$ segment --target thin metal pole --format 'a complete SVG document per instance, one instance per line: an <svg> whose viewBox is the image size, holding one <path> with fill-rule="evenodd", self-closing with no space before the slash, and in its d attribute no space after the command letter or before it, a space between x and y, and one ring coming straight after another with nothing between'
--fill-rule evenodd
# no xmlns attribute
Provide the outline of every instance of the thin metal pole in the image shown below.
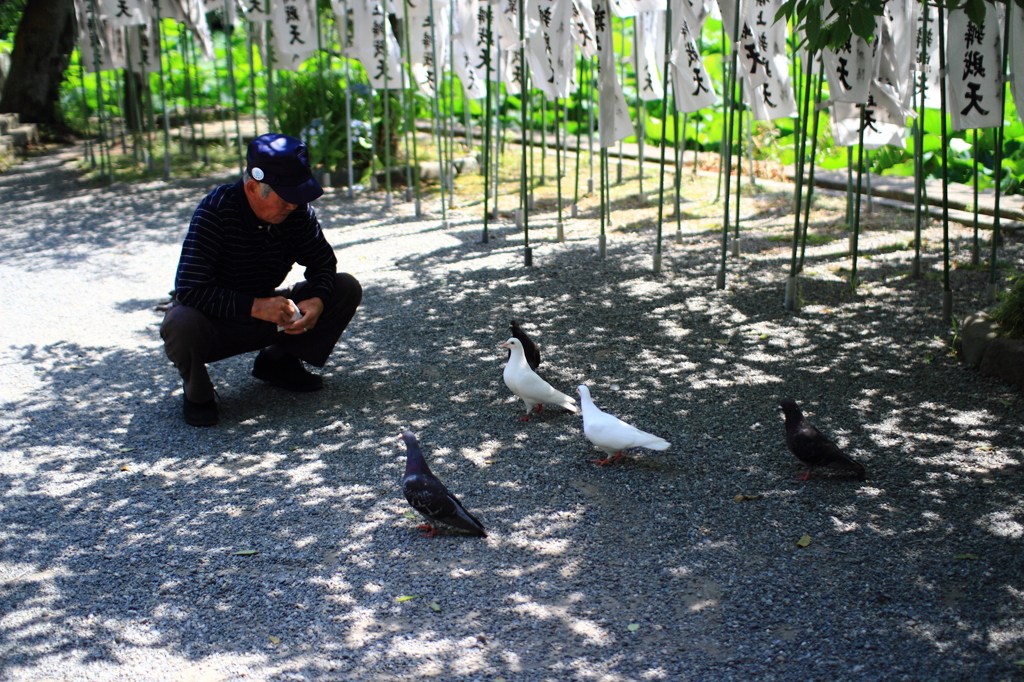
<svg viewBox="0 0 1024 682"><path fill-rule="evenodd" d="M98 35L98 19L97 0L93 0L90 4L92 15L90 25L96 83L97 101L99 113L100 153L101 162L100 167L101 177L106 176L112 185L114 175L112 165L110 161L109 143L106 125L106 118L101 75L100 43Z"/></svg>
<svg viewBox="0 0 1024 682"><path fill-rule="evenodd" d="M225 0L225 34L226 62L228 70L228 84L231 93L236 135L236 145L240 175L244 171L245 165L242 144L237 93L237 85L234 72L233 43L234 24L229 21L229 3L234 0Z"/></svg>
<svg viewBox="0 0 1024 682"><path fill-rule="evenodd" d="M171 170L169 116L164 78L162 22L160 0L154 0L157 20L157 55L159 67L159 85L163 118L164 144L164 181L170 180Z"/></svg>
<svg viewBox="0 0 1024 682"><path fill-rule="evenodd" d="M916 118L914 131L915 137L914 163L915 199L914 255L911 268L911 278L920 278L921 268L921 233L923 214L923 203L926 187L923 166L923 144L925 109L925 97L927 82L926 63L928 59L928 40L922 39L918 67L920 71L918 94L919 98L919 112ZM923 13L923 23L920 35L927 36L930 11L929 5L925 1L922 5Z"/></svg>
<svg viewBox="0 0 1024 682"><path fill-rule="evenodd" d="M253 25L250 21L243 19L245 28L246 48L249 71L249 76L250 92L252 100L252 113L254 129L254 137L259 136L258 125L258 101L255 80L254 55L254 49L252 33Z"/></svg>
<svg viewBox="0 0 1024 682"><path fill-rule="evenodd" d="M556 240L559 242L564 242L563 208L562 183L562 155L560 151L562 140L560 131L558 98L554 102L554 112L555 118L554 122L555 144L556 182L557 206L557 211Z"/></svg>
<svg viewBox="0 0 1024 682"><path fill-rule="evenodd" d="M354 166L353 159L351 97L352 86L351 67L351 59L348 53L349 45L349 29L347 0L343 2L343 23L341 52L344 63L345 93L345 120L347 133L346 138L347 198L352 199L354 195ZM417 179L417 190L418 188L418 173L416 173ZM371 107L371 121L372 119L372 105Z"/></svg>
<svg viewBox="0 0 1024 682"><path fill-rule="evenodd" d="M807 194L804 203L804 216L802 228L801 249L797 271L802 272L804 266L810 215L813 197L817 141L821 108L821 101L824 77L823 59L818 58L819 65L817 85L815 100L813 126L811 140L811 152L809 156L810 165L807 183Z"/></svg>
<svg viewBox="0 0 1024 682"><path fill-rule="evenodd" d="M1000 237L1001 220L1000 207L1005 116L1006 86L1004 82L1006 73L1009 49L1009 41L1010 13L1020 11L1020 7L1014 7L1014 3L1007 2L1007 9L1008 14L1004 24L1004 35L1002 61L999 75L1002 85L1000 91L1000 117L995 154L996 175L995 180L995 197L993 231L992 237L990 263L989 282L987 296L990 301L995 301L997 294L996 281L997 259L997 250Z"/></svg>
<svg viewBox="0 0 1024 682"><path fill-rule="evenodd" d="M85 135L86 154L89 159L91 167L95 169L96 163L91 136L90 116L88 107L84 65L83 58L84 56L81 50L77 51L80 83L80 96L82 104L82 111Z"/></svg>
<svg viewBox="0 0 1024 682"><path fill-rule="evenodd" d="M796 131L798 135L797 146L797 157L795 163L794 226L790 272L789 276L794 278L799 274L798 259L798 249L801 231L801 215L804 172L803 168L806 146L806 128L809 116L811 78L810 74L813 67L813 55L808 52L806 68L809 76L804 80L804 98L802 115L796 120ZM794 67L795 72L800 70ZM786 309L792 309L788 305Z"/></svg>
<svg viewBox="0 0 1024 682"><path fill-rule="evenodd" d="M412 65L407 60L409 83L409 105L406 111L407 115L407 120L406 124L408 131L407 137L411 137L412 154L407 164L408 172L412 177L407 179L407 183L411 183L414 189L415 218L421 218L421 198L418 159L416 119L416 100L415 96L417 85L411 70ZM403 0L404 31L406 46L406 55L411 54L411 25L408 12L409 4L408 0ZM350 97L346 88L346 100Z"/></svg>
<svg viewBox="0 0 1024 682"><path fill-rule="evenodd" d="M588 155L589 167L588 194L593 194L594 170L594 155L593 151L594 135L594 116L596 81L595 74L597 68L596 63L597 56L591 58L591 63L589 71L590 80L588 116Z"/></svg>
<svg viewBox="0 0 1024 682"><path fill-rule="evenodd" d="M861 183L863 172L863 145L864 127L866 106L858 104L860 108L860 124L858 146L857 184L853 220L853 228L850 247L852 259L850 289L856 289L858 282L857 275L859 240L861 194L862 190Z"/></svg>
<svg viewBox="0 0 1024 682"><path fill-rule="evenodd" d="M524 263L527 267L532 266L532 251L529 240L529 210L527 176L527 111L529 71L525 56L525 17L524 2L520 1L517 5L518 15L520 75L521 115L521 162L520 201L524 242Z"/></svg>
<svg viewBox="0 0 1024 682"><path fill-rule="evenodd" d="M435 96L432 100L434 117L433 126L437 144L441 182L440 183L440 197L442 216L442 221L447 225L447 215L445 185L446 174L444 148L440 126L440 113L439 100L443 91L438 72L444 71L437 59L436 43L437 35L433 0L428 0L430 22L431 40L431 50L433 70L433 84Z"/></svg>
<svg viewBox="0 0 1024 682"><path fill-rule="evenodd" d="M971 254L971 265L976 267L979 263L979 204L978 199L979 187L978 166L977 143L977 128L973 128L972 133L973 180L973 234Z"/></svg>
<svg viewBox="0 0 1024 682"><path fill-rule="evenodd" d="M724 179L724 213L721 248L720 268L717 275L716 284L716 289L725 289L726 265L728 250L729 212L732 150L732 129L734 110L734 93L737 80L736 76L737 66L737 51L731 47L729 72L726 79L728 84L724 105L728 112L725 134L723 136L723 145L725 149L725 166L722 172ZM738 36L739 26L739 5L737 4L734 13L734 36Z"/></svg>
<svg viewBox="0 0 1024 682"><path fill-rule="evenodd" d="M669 92L670 80L669 71L671 63L671 41L672 19L671 5L666 8L666 21L665 49L663 67L663 76L662 121L660 147L659 197L656 245L653 270L656 274L661 272L663 227L665 196L665 175L667 122L670 115L669 103ZM679 167L677 162L674 175L679 176ZM678 116L675 117L676 131L678 133ZM643 174L641 164L641 179ZM678 134L676 141L678 147Z"/></svg>
<svg viewBox="0 0 1024 682"><path fill-rule="evenodd" d="M942 295L943 307L942 317L944 322L950 322L952 311L952 293L950 285L950 259L948 209L948 152L947 107L946 88L942 87L940 94L941 150L943 181L942 196L943 230L943 291ZM945 31L939 29L939 36L940 72L945 79L946 75ZM938 27L945 27L944 14L944 7L940 4L938 11Z"/></svg>

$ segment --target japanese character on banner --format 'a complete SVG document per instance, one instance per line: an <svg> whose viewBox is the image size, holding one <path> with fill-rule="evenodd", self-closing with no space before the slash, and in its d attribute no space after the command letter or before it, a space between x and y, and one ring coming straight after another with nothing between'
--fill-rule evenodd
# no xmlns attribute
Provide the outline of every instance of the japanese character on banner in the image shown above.
<svg viewBox="0 0 1024 682"><path fill-rule="evenodd" d="M788 57L783 53L777 53L771 58L773 63L772 75L762 84L753 88L748 87L746 91L752 110L754 120L771 120L790 117L797 115L797 108L790 76Z"/></svg>
<svg viewBox="0 0 1024 682"><path fill-rule="evenodd" d="M149 9L138 0L100 0L101 15L114 26L125 26L144 25L149 22Z"/></svg>
<svg viewBox="0 0 1024 682"><path fill-rule="evenodd" d="M891 85L874 81L869 88L868 101L864 106L863 127L863 146L868 149L876 149L886 145L905 147L908 128L907 119L914 116L914 112L902 103L900 93ZM831 106L831 122L833 137L836 144L842 146L856 146L860 140L861 116L861 108L855 103L833 102Z"/></svg>
<svg viewBox="0 0 1024 682"><path fill-rule="evenodd" d="M572 43L570 36L572 17L571 13L572 7L571 0L534 0L526 6L532 20L536 21L538 28L529 38L527 46L527 54L533 86L539 89L549 98L559 98L568 96L572 82L572 73L574 66Z"/></svg>
<svg viewBox="0 0 1024 682"><path fill-rule="evenodd" d="M797 112L790 74L790 63L786 48L787 29L785 20L775 21L775 17L781 5L781 0L753 0L749 7L747 25L752 27L757 51L761 58L760 68L764 80L755 86L751 79L746 79L748 99L755 120L772 120L794 116Z"/></svg>
<svg viewBox="0 0 1024 682"><path fill-rule="evenodd" d="M454 16L453 39L452 43L454 67L467 98L472 99L480 99L486 95L486 85L484 71L485 65L478 50L477 40L479 35L478 16L479 4L477 0L454 0ZM486 26L486 15L484 15L484 26Z"/></svg>
<svg viewBox="0 0 1024 682"><path fill-rule="evenodd" d="M145 26L127 27L127 56L128 68L135 73L146 74L159 72L160 68L158 46L156 45L158 33L158 27L155 20Z"/></svg>
<svg viewBox="0 0 1024 682"><path fill-rule="evenodd" d="M717 99L713 88L711 79L704 65L695 40L696 33L693 27L696 23L687 0L674 0L672 8L674 32L674 42L671 56L672 80L676 110L682 113L691 113L700 109L713 106Z"/></svg>
<svg viewBox="0 0 1024 682"><path fill-rule="evenodd" d="M866 103L870 86L877 73L879 53L878 49L880 32L876 20L875 37L870 44L862 38L853 34L843 46L836 50L825 49L822 54L826 78L828 83L830 101ZM821 11L823 20L831 11L831 4L826 0Z"/></svg>
<svg viewBox="0 0 1024 682"><path fill-rule="evenodd" d="M738 72L743 75L745 82L752 87L760 86L772 77L772 65L768 35L768 30L774 19L770 0L752 0L741 7L740 24L740 35L735 45L738 55Z"/></svg>
<svg viewBox="0 0 1024 682"><path fill-rule="evenodd" d="M616 73L616 59L612 46L611 17L607 0L596 0L594 4L595 24L598 53L598 126L601 147L606 148L621 140L634 134L633 126L626 101Z"/></svg>
<svg viewBox="0 0 1024 682"><path fill-rule="evenodd" d="M997 13L987 10L984 23L979 26L969 20L962 9L949 12L947 27L947 43L946 82L952 126L953 130L993 127L1000 125L1003 113L1002 98L1005 88L1001 75L1001 38Z"/></svg>
<svg viewBox="0 0 1024 682"><path fill-rule="evenodd" d="M251 22L265 22L271 20L267 5L267 0L241 0L241 9L246 19Z"/></svg>
<svg viewBox="0 0 1024 682"><path fill-rule="evenodd" d="M640 99L644 101L659 100L663 98L664 92L661 72L664 60L664 30L665 12L640 12L637 21L636 49L637 61L637 88Z"/></svg>
<svg viewBox="0 0 1024 682"><path fill-rule="evenodd" d="M103 16L94 14L95 5L89 0L75 0L75 7L79 32L78 39L81 60L85 71L89 73L125 68L126 62L123 34L120 28L116 29Z"/></svg>
<svg viewBox="0 0 1024 682"><path fill-rule="evenodd" d="M317 30L315 20L315 11L309 0L281 0L272 3L271 20L276 43L276 52L280 54L283 62L289 61L284 58L307 54L317 49Z"/></svg>
<svg viewBox="0 0 1024 682"><path fill-rule="evenodd" d="M913 88L919 87L920 73L918 69L923 68L925 72L925 105L929 108L940 109L942 80L940 73L940 66L937 7L925 6L925 12L919 3L912 3L914 28L913 53L912 61L915 67ZM924 49L922 63L922 46Z"/></svg>
<svg viewBox="0 0 1024 682"><path fill-rule="evenodd" d="M574 43L579 49L582 56L587 59L593 58L597 53L594 20L594 12L590 0L572 0L572 12L571 35Z"/></svg>
<svg viewBox="0 0 1024 682"><path fill-rule="evenodd" d="M433 18L437 24L436 28L432 23L429 0L406 0L409 23L409 40L410 52L407 58L413 78L420 92L427 97L436 97L437 85L437 70L435 66L435 59L442 71L447 59L448 41L443 37L448 34L449 16L446 3L435 0ZM355 31L356 45L361 41L360 32ZM354 20L354 26L361 26L357 16Z"/></svg>

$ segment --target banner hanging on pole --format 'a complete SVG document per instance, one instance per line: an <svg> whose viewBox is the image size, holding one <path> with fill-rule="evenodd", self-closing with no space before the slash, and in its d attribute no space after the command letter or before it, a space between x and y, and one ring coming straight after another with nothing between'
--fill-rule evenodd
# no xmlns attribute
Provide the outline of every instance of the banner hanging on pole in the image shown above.
<svg viewBox="0 0 1024 682"><path fill-rule="evenodd" d="M611 17L607 0L596 0L594 8L595 14L595 30L598 52L598 121L600 146L606 148L634 134L634 130L629 111L616 71L616 60L614 52L610 22Z"/></svg>
<svg viewBox="0 0 1024 682"><path fill-rule="evenodd" d="M970 21L962 8L948 12L946 78L952 129L956 131L975 128L998 127L1002 118L1002 99L1005 88L1001 75L1001 37L998 17L996 11L987 11L983 25L979 26Z"/></svg>

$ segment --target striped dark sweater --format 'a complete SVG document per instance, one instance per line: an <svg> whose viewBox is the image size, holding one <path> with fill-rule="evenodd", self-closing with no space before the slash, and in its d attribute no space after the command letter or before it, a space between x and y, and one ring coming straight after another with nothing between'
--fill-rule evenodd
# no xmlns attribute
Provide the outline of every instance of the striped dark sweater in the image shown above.
<svg viewBox="0 0 1024 682"><path fill-rule="evenodd" d="M175 279L176 300L212 317L245 320L251 319L251 310L254 299L272 296L296 263L305 266L305 278L312 286L310 297L318 296L327 306L333 293L337 261L333 250L324 237L312 207L302 204L279 225L261 224L252 211L240 181L232 185L219 186L206 196L196 209L184 241Z"/></svg>

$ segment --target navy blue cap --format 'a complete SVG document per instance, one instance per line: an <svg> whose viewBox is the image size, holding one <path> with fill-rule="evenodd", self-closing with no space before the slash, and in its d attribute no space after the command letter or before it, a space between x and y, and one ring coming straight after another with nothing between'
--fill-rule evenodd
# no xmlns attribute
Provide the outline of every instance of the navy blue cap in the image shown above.
<svg viewBox="0 0 1024 682"><path fill-rule="evenodd" d="M247 171L255 180L268 184L285 202L298 205L310 202L318 198L323 194L323 190L311 173L308 150L303 142L293 137L277 133L269 133L257 137L249 143L247 153Z"/></svg>

